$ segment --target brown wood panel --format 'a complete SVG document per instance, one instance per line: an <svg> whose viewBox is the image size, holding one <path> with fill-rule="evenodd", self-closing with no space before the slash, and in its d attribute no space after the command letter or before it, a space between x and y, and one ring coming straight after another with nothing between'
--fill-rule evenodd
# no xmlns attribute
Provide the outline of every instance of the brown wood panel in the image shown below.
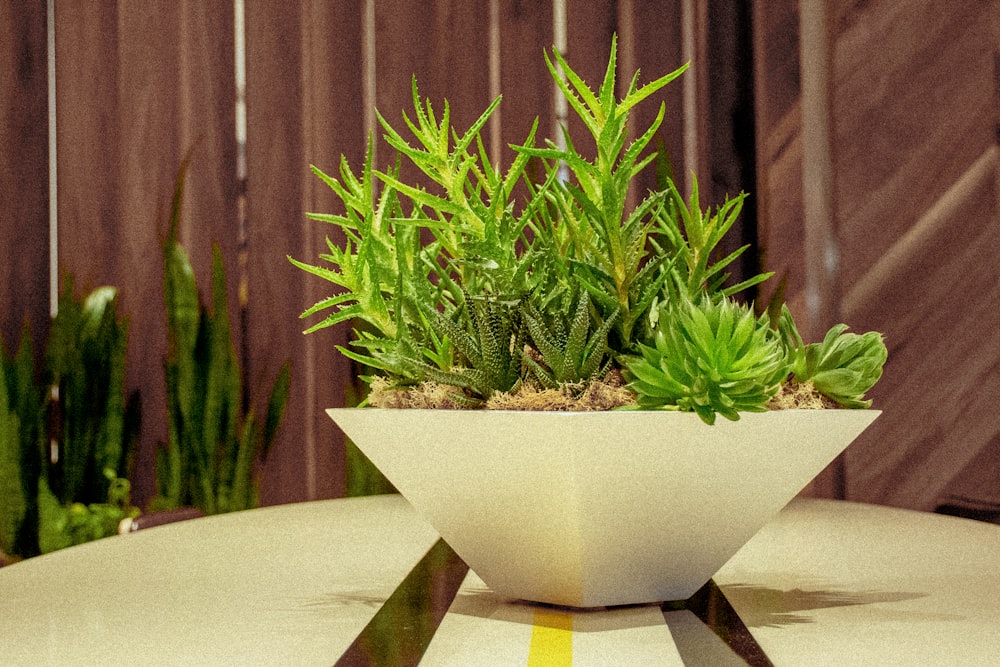
<svg viewBox="0 0 1000 667"><path fill-rule="evenodd" d="M873 398L886 413L847 453L849 498L931 510L945 487L1000 431L995 405L1000 396L1000 292L996 253L1000 243L1000 208L997 197L996 117L1000 109L995 66L1000 40L990 29L998 14L992 4L967 1L943 5L931 2L887 3L857 6L835 3L836 56L833 110L836 119L834 144L843 318L857 328L885 331L891 356Z"/></svg>
<svg viewBox="0 0 1000 667"><path fill-rule="evenodd" d="M602 82L606 69L612 38L618 27L617 5L611 1L566 0L566 59L573 69L592 89L596 89ZM570 108L567 125L575 146L585 157L591 157L596 149L586 129Z"/></svg>
<svg viewBox="0 0 1000 667"><path fill-rule="evenodd" d="M48 159L46 15L44 3L21 3L12 1L0 3L0 104L0 259L0 337L9 352L16 349L24 324L29 321L33 340L41 341L48 328L49 300L49 276Z"/></svg>
<svg viewBox="0 0 1000 667"><path fill-rule="evenodd" d="M551 53L553 38L551 3L526 0L501 0L499 18L500 91L503 96L501 107L501 163L504 168L508 167L516 154L507 147L511 144L521 144L527 137L534 119L539 117L540 121L535 143L541 145L546 138L551 138L554 85L544 62L543 52Z"/></svg>
<svg viewBox="0 0 1000 667"><path fill-rule="evenodd" d="M1000 47L997 13L990 3L970 1L953 3L907 2L858 3L830 1L827 6L832 47L831 115L834 131L828 146L835 196L831 199L840 253L832 311L856 330L884 330L890 354L884 377L872 395L883 416L846 453L847 498L931 510L944 487L1000 433L995 406L1000 397L1000 306L995 256L1000 243L996 130L1000 109L996 62ZM758 152L763 209L762 229L768 265L789 277L789 301L800 323L806 313L803 293L807 239L798 217L802 213L803 119L792 91L802 87L795 49L783 47L780 34L787 31L790 2L756 8ZM820 332L827 322L806 323L806 328Z"/></svg>
<svg viewBox="0 0 1000 667"><path fill-rule="evenodd" d="M342 152L358 167L361 161L362 111L361 15L358 8L318 1L282 6L251 0L246 5L248 160L249 301L249 345L255 382L270 382L286 355L292 358L292 387L283 427L266 466L261 492L264 503L286 502L344 495L344 442L322 409L343 404L349 367L333 347L345 339L343 327L302 336L306 323L296 319L302 311L330 292L325 285L292 266L285 255L313 261L324 246L325 230L303 216L306 210L330 210L331 201L308 170L310 161L335 173Z"/></svg>
<svg viewBox="0 0 1000 667"><path fill-rule="evenodd" d="M834 153L838 165L836 184L842 271L848 277L867 270L923 211L927 210L995 139L991 119L995 113L994 60L997 45L989 33L990 19L999 12L996 2L963 1L946 3L923 0L919 1L853 4L839 3L835 50Z"/></svg>
<svg viewBox="0 0 1000 667"><path fill-rule="evenodd" d="M57 10L55 19L57 119L60 270L73 272L81 288L117 283L116 265L120 247L128 238L118 229L120 192L124 189L118 178L124 166L119 164L122 125L119 116L118 7L114 4L103 5L99 11L66 2ZM157 210L155 194L145 225L154 227L162 209ZM159 201L167 203L168 189ZM167 109L158 109L165 117Z"/></svg>
<svg viewBox="0 0 1000 667"><path fill-rule="evenodd" d="M375 106L385 119L405 136L409 136L401 115L414 119L411 80L415 76L421 98L430 101L438 122L442 118L446 100L450 106L452 128L462 134L491 103L489 50L490 18L489 3L458 0L440 0L430 5L418 0L407 1L375 4L375 69L376 75ZM386 165L396 158L384 144L379 146L379 164ZM404 161L402 172L405 178L418 178L416 169Z"/></svg>
<svg viewBox="0 0 1000 667"><path fill-rule="evenodd" d="M776 290L783 280L789 287L789 304L801 327L808 326L801 290L805 282L804 245L802 167L802 120L800 99L799 44L799 15L797 2L754 3L754 45L757 190L753 195L756 206L760 260L765 268L777 274L765 288L765 292Z"/></svg>
<svg viewBox="0 0 1000 667"><path fill-rule="evenodd" d="M680 2L653 2L645 1L631 1L631 17L622 12L626 3L619 3L619 33L621 56L619 62L620 82L623 91L635 69L640 70L640 85L673 71L685 62L682 44ZM633 133L644 131L654 121L661 101L666 105L665 116L651 149L665 150L674 170L675 178L679 184L687 181L686 173L689 168L684 162L683 77L672 82L636 109ZM641 198L646 192L658 189L654 169L650 168L637 179L637 193ZM662 148L654 145L662 141ZM690 70L684 77L691 76Z"/></svg>
<svg viewBox="0 0 1000 667"><path fill-rule="evenodd" d="M158 443L166 440L166 410L163 360L166 348L165 316L163 311L161 242L165 233L175 178L184 152L193 148L181 237L204 291L210 283L211 242L219 242L230 264L230 295L235 301L237 278L235 262L235 146L232 105L233 40L231 6L164 2L138 4L125 2L94 7L60 3L56 13L58 124L60 267L76 276L80 290L107 283L119 287L122 313L130 318L128 386L142 391L143 426L134 482L134 499L141 504L153 494L153 453Z"/></svg>
<svg viewBox="0 0 1000 667"><path fill-rule="evenodd" d="M945 486L991 441L1000 436L1000 418L995 407L1000 403L1000 279L995 258L1000 247L1000 194L996 182L1000 169L1000 148L993 147L961 178L931 212L912 227L845 299L844 317L858 328L884 331L890 354L883 379L872 394L883 415L848 451L849 495L852 499L931 510ZM966 495L989 494L989 489L966 489Z"/></svg>

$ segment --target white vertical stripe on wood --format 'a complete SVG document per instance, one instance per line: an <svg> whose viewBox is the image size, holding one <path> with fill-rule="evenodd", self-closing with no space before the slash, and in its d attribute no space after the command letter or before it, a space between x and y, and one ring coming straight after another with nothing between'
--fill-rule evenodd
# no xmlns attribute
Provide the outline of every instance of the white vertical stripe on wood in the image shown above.
<svg viewBox="0 0 1000 667"><path fill-rule="evenodd" d="M501 95L501 33L499 0L490 0L489 11L489 38L488 42L489 54L489 97L491 102ZM494 165L500 165L500 157L503 151L502 134L502 103L493 113L489 122L489 138L490 158Z"/></svg>
<svg viewBox="0 0 1000 667"><path fill-rule="evenodd" d="M800 42L803 155L803 184L805 249L805 301L808 317L808 326L812 340L837 318L836 290L838 249L835 228L834 178L831 139L831 77L832 63L829 18L826 1L800 3Z"/></svg>
<svg viewBox="0 0 1000 667"><path fill-rule="evenodd" d="M54 318L57 314L59 285L58 264L58 235L57 134L55 36L54 0L47 0L46 12L47 44L48 125L48 153L49 167L48 172L49 200L49 294L50 316Z"/></svg>

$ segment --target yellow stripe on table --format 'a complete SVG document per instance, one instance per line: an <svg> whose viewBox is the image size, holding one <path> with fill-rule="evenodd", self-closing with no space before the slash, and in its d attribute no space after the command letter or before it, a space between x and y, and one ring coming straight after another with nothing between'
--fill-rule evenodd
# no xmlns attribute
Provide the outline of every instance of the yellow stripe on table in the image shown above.
<svg viewBox="0 0 1000 667"><path fill-rule="evenodd" d="M529 650L528 667L559 667L572 665L572 639L573 617L572 613L553 610L536 610L534 614L534 622Z"/></svg>

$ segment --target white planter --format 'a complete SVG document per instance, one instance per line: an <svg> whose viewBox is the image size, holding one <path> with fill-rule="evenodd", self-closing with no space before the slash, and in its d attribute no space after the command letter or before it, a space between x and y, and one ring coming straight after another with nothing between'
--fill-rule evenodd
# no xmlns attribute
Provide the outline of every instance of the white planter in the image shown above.
<svg viewBox="0 0 1000 667"><path fill-rule="evenodd" d="M744 414L737 423L721 419L709 427L691 412L526 412L358 409L328 409L328 414L479 576L500 596L575 607L609 606L686 599L711 578L725 562L881 413L873 410L793 410Z"/></svg>

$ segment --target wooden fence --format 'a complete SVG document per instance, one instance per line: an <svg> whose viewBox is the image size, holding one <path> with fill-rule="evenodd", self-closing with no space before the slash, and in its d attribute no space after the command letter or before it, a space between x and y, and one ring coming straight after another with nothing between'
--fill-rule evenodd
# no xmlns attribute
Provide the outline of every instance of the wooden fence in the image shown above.
<svg viewBox="0 0 1000 667"><path fill-rule="evenodd" d="M298 314L323 295L324 286L290 266L285 255L311 259L320 251L326 231L302 213L334 208L328 190L308 172L310 163L335 172L341 153L360 165L367 131L374 129L374 108L395 121L410 104L411 74L417 78L421 93L435 101L450 100L455 127L467 127L498 93L506 97L488 132L491 152L507 162L504 145L524 139L533 118L539 115L544 136L555 136L554 91L541 54L557 43L590 82L600 81L613 33L619 34L621 71L643 70L648 79L676 68L692 53L705 57L704 10L681 15L683 2L525 2L517 0L409 2L247 1L240 12L231 1L172 0L85 2L58 0L49 16L43 3L0 3L0 139L4 148L0 158L0 332L10 348L26 317L37 341L45 334L50 298L50 252L57 247L58 272L75 276L79 291L107 283L120 288L122 310L131 319L128 385L142 393L143 430L134 483L138 500L151 496L153 451L166 437L163 361L166 346L161 251L174 180L184 154L191 153L180 233L201 284L207 285L212 243L219 244L229 272L231 318L244 324L236 334L248 380L262 392L285 358L293 361L292 393L281 437L265 467L263 494L266 503L342 495L344 488L343 444L320 408L343 404L348 367L332 347L347 337L343 328L303 337ZM707 161L706 124L685 126L681 111L695 109L692 91L707 101L708 85L698 78L700 88L677 83L665 95L670 114L662 135L680 174ZM54 98L49 96L47 20L54 36ZM58 185L50 192L49 106L54 108L53 158ZM245 54L245 99L235 83L237 54ZM245 102L245 147L238 142L237 102ZM53 232L50 236L50 202L55 203ZM725 189L746 187L740 182L719 184ZM719 160L732 173L732 160Z"/></svg>
<svg viewBox="0 0 1000 667"><path fill-rule="evenodd" d="M302 337L298 313L322 296L325 287L291 266L284 257L315 258L326 232L302 214L335 206L307 165L335 171L341 153L359 165L375 107L390 120L409 107L411 74L432 100L450 99L455 126L465 127L502 91L505 100L487 132L493 154L524 137L532 118L540 115L543 134L553 137L557 111L541 52L556 43L588 81L599 81L613 33L619 35L621 71L641 69L646 80L692 59L692 71L664 93L669 116L661 134L679 176L695 170L709 201L745 188L756 196L744 219L744 234L753 241L758 216L768 265L790 276L790 303L815 331L842 313L856 328L883 328L891 333L889 380L876 398L887 413L848 458L847 497L926 508L965 465L1000 442L996 270L984 264L997 240L997 138L1000 25L995 0L846 3L753 2L710 3L706 0L462 0L408 1L246 0L242 15L230 0L55 0L51 15L42 2L0 1L0 334L10 347L27 317L38 339L49 317L50 246L58 245L58 271L75 275L79 289L113 283L132 324L128 384L142 392L144 423L135 479L137 500L151 496L153 451L166 436L163 360L166 345L160 251L174 179L183 155L192 154L180 235L202 283L207 282L212 244L219 243L228 268L233 310L247 378L262 391L287 357L293 362L292 394L281 437L264 469L263 497L271 503L341 495L344 491L343 444L321 408L342 403L349 369L332 348L347 336L342 328ZM245 53L245 98L236 89L236 53ZM54 80L49 88L47 22L54 33ZM245 147L237 141L237 107L245 100ZM830 238L838 243L841 263L827 261ZM949 283L963 290L957 300L934 286ZM805 285L824 301L810 310ZM924 391L943 376L943 396ZM963 261L975 262L979 275L962 272ZM940 332L954 321L962 336ZM50 191L50 166L55 166L58 185ZM980 300L965 297L982 285Z"/></svg>

